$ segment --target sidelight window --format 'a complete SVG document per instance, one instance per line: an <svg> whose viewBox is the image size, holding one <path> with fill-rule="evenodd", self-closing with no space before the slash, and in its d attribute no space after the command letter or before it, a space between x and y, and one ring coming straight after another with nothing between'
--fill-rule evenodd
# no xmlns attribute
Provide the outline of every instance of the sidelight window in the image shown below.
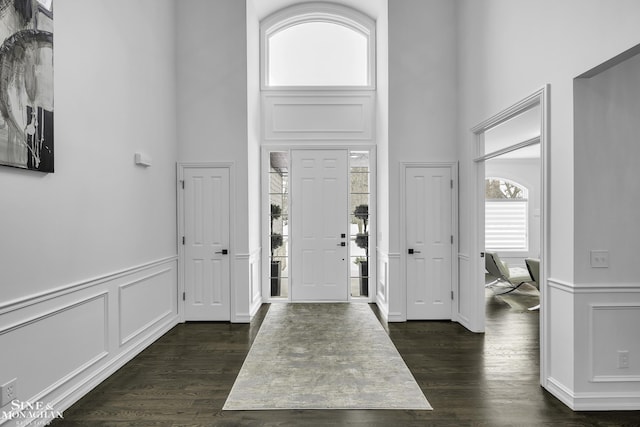
<svg viewBox="0 0 640 427"><path fill-rule="evenodd" d="M289 186L289 153L285 151L275 151L269 153L269 217L270 249L270 297L288 297L289 267L289 212L288 208Z"/></svg>
<svg viewBox="0 0 640 427"><path fill-rule="evenodd" d="M368 297L370 270L370 243L369 234L371 230L371 221L370 206L371 202L370 183L370 160L368 151L351 151L349 156L350 166L350 256L351 263L350 270L351 297Z"/></svg>

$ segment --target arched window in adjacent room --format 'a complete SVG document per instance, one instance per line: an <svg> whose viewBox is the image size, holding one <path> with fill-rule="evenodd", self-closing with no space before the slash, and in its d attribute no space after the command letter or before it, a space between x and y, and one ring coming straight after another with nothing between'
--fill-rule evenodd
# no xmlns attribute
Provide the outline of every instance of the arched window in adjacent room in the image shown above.
<svg viewBox="0 0 640 427"><path fill-rule="evenodd" d="M324 88L373 89L375 85L375 22L362 13L340 5L321 3L306 3L285 9L265 19L261 24L262 76L262 89L305 88Z"/></svg>

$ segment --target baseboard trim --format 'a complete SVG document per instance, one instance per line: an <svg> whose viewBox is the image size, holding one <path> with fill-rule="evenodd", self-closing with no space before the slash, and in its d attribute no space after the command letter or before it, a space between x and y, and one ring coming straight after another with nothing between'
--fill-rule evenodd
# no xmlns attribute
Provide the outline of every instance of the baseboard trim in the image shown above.
<svg viewBox="0 0 640 427"><path fill-rule="evenodd" d="M388 308L386 304L381 299L379 295L376 302L377 306L381 316L382 317L384 321L388 323Z"/></svg>
<svg viewBox="0 0 640 427"><path fill-rule="evenodd" d="M546 389L553 395L572 410L575 410L574 405L574 396L572 391L567 387L557 380L551 377L548 377L546 383Z"/></svg>
<svg viewBox="0 0 640 427"><path fill-rule="evenodd" d="M395 312L389 312L387 317L387 321L391 323L398 322L405 322L407 321L406 317L401 314L403 313Z"/></svg>
<svg viewBox="0 0 640 427"><path fill-rule="evenodd" d="M563 403L571 409L575 411L632 411L640 410L640 392L630 392L626 393L616 392L609 393L603 392L575 393L554 378L547 378L546 385L546 389Z"/></svg>

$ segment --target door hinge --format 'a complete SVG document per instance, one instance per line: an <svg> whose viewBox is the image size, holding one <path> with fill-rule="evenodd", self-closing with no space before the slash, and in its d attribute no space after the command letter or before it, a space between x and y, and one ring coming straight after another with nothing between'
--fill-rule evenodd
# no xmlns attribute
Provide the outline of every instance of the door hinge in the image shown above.
<svg viewBox="0 0 640 427"><path fill-rule="evenodd" d="M186 292L183 292L182 296L182 300L185 301L186 299Z"/></svg>
<svg viewBox="0 0 640 427"><path fill-rule="evenodd" d="M453 246L454 242L454 237L455 236L451 235L451 243Z"/></svg>
<svg viewBox="0 0 640 427"><path fill-rule="evenodd" d="M454 291L451 291L451 300L454 300Z"/></svg>
<svg viewBox="0 0 640 427"><path fill-rule="evenodd" d="M185 236L182 236L182 245L185 245L186 241L186 240Z"/></svg>
<svg viewBox="0 0 640 427"><path fill-rule="evenodd" d="M181 182L181 186L183 190L185 187L185 181L183 180L179 181Z"/></svg>
<svg viewBox="0 0 640 427"><path fill-rule="evenodd" d="M454 182L452 178L450 181L450 188L453 189L454 187Z"/></svg>

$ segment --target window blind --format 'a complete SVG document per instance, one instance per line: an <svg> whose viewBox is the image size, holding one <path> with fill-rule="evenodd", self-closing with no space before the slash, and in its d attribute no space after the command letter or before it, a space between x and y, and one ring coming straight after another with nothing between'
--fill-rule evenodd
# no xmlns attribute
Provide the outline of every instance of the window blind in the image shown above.
<svg viewBox="0 0 640 427"><path fill-rule="evenodd" d="M485 248L488 250L528 250L527 231L527 200L507 200L486 200L485 205Z"/></svg>

